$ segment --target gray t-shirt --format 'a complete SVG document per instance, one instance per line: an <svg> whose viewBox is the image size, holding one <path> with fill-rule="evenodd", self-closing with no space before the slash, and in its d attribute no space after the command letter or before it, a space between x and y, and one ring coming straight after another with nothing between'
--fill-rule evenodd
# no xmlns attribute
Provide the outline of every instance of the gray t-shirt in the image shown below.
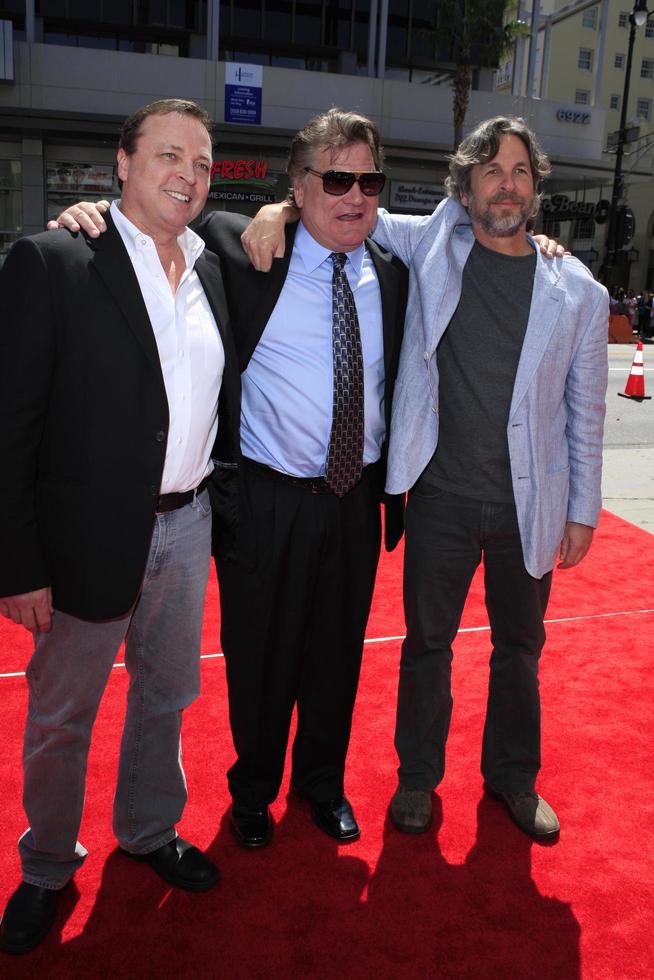
<svg viewBox="0 0 654 980"><path fill-rule="evenodd" d="M508 417L516 373L529 315L536 263L536 252L526 256L509 256L490 250L475 242L464 268L460 301L438 347L440 433L437 449L423 475L426 482L460 495L495 502L513 502L513 494L507 436Z"/></svg>

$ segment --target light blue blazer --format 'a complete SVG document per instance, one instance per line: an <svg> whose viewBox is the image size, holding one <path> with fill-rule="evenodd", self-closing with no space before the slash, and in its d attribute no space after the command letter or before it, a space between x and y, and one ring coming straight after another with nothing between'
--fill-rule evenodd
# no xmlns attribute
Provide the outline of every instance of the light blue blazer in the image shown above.
<svg viewBox="0 0 654 980"><path fill-rule="evenodd" d="M548 261L537 249L537 263L529 319L516 375L508 422L508 442L514 493L526 569L538 579L554 567L567 520L596 527L601 506L602 440L608 370L608 293L573 256ZM437 346L459 302L463 269L475 239L467 212L458 202L448 198L427 218L380 213L372 238L410 266L410 282L405 330L392 408L386 490L393 495L412 488L428 463L437 447L439 431L439 380L436 354Z"/></svg>

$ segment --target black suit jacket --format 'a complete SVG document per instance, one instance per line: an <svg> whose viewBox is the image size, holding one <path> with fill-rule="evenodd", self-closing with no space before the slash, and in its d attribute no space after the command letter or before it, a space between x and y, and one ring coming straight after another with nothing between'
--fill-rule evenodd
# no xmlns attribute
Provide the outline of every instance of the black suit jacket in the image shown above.
<svg viewBox="0 0 654 980"><path fill-rule="evenodd" d="M211 250L220 256L227 299L230 310L240 370L245 370L277 302L287 276L297 224L289 224L286 228L286 248L284 258L273 262L272 270L268 273L256 272L240 245L240 235L251 219L237 214L214 212L196 229ZM378 278L382 302L385 375L385 416L387 434L390 424L392 398L398 363L406 307L408 276L405 265L370 240L366 241ZM379 495L385 504L385 545L391 551L400 540L403 530L404 497L384 495L382 481ZM381 476L383 481L385 468L383 464Z"/></svg>
<svg viewBox="0 0 654 980"><path fill-rule="evenodd" d="M118 232L107 214L108 231L95 240L61 231L22 239L13 246L0 275L0 595L14 595L51 585L55 607L83 619L108 619L127 613L137 597L145 569L164 462L169 421L167 400L155 338L133 267ZM237 463L240 381L217 257L205 250L195 265L221 333L226 359L219 409L220 421L215 453L229 466Z"/></svg>

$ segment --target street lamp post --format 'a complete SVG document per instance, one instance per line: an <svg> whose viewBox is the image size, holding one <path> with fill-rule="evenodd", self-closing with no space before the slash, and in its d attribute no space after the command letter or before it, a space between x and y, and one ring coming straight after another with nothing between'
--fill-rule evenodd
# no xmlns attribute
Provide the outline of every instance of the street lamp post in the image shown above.
<svg viewBox="0 0 654 980"><path fill-rule="evenodd" d="M618 247L617 236L617 221L618 205L623 193L623 175L622 166L626 133L626 126L634 44L635 42L636 29L643 26L648 18L647 0L635 0L634 8L629 17L630 30L629 34L624 86L622 99L620 123L617 142L612 195L609 214L602 279L605 284L610 285L611 271L615 264Z"/></svg>

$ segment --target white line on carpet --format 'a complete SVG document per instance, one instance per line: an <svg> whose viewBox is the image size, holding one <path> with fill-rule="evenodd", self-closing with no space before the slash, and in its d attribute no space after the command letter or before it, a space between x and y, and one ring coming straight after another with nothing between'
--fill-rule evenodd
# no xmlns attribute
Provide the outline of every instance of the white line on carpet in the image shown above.
<svg viewBox="0 0 654 980"><path fill-rule="evenodd" d="M545 619L545 625L560 623L572 622L592 619L643 614L654 612L654 608L648 609L625 611L614 612L598 614L590 614L579 616L550 619ZM368 644L395 641L405 639L405 634L393 636L365 639L363 643ZM486 631L490 631L490 625L486 625L477 627L459 628L458 633L466 633Z"/></svg>
<svg viewBox="0 0 654 980"><path fill-rule="evenodd" d="M565 617L544 620L546 625L561 623L574 622L594 619L636 615L654 613L654 607L644 609L612 612L606 613L588 614L579 616ZM382 643L403 640L405 635L398 635L365 639L364 644ZM459 629L458 633L466 633L486 631L490 630L489 624L484 626L463 628ZM221 658L225 655L221 652L200 655L200 660L206 660ZM20 672L0 673L0 679L24 676L24 671ZM125 667L124 662L118 662L113 665L113 669Z"/></svg>

